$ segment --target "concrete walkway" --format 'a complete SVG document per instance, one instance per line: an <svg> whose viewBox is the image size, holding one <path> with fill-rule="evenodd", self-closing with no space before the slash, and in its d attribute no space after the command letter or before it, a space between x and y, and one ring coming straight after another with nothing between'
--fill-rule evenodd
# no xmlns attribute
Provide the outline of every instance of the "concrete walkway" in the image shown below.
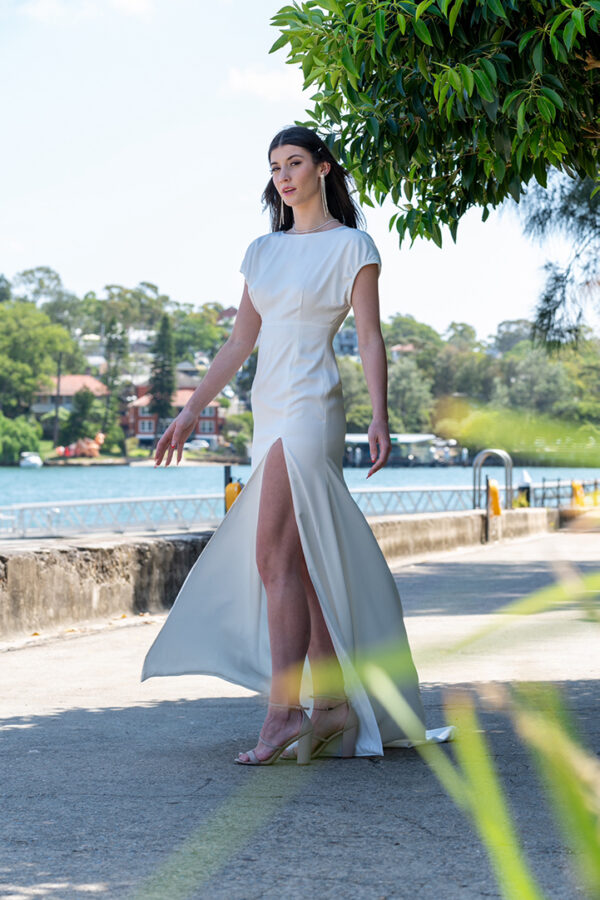
<svg viewBox="0 0 600 900"><path fill-rule="evenodd" d="M158 630L162 617L114 618L103 627L77 628L48 639L34 638L0 652L0 797L0 896L6 898L126 898L147 900L322 898L440 900L500 897L487 858L467 819L451 802L415 750L388 751L383 759L323 760L304 769L285 763L256 771L231 764L237 750L252 747L263 717L263 700L215 678L181 677L138 682L143 656ZM571 853L565 849L540 794L534 766L503 715L483 702L489 683L531 679L560 682L587 745L600 752L600 658L597 627L581 608L559 609L516 624L448 658L435 651L493 621L499 607L555 580L572 566L586 572L600 569L598 534L558 534L437 556L396 570L430 727L444 724L442 701L446 684L473 694L529 860L549 899L562 900L583 897L570 874Z"/></svg>

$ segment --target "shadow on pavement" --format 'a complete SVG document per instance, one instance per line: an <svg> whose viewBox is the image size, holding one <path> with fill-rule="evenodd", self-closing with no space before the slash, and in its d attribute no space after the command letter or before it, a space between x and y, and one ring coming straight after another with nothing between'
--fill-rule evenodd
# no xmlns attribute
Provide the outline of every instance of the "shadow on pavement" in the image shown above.
<svg viewBox="0 0 600 900"><path fill-rule="evenodd" d="M399 589L405 614L412 616L427 615L469 615L493 613L512 602L542 588L548 587L556 582L556 576L548 562L529 560L525 563L515 563L484 561L477 563L469 558L468 562L459 560L428 563L422 563L395 571L394 576ZM573 569L581 575L591 574L600 571L600 561L576 562Z"/></svg>
<svg viewBox="0 0 600 900"><path fill-rule="evenodd" d="M237 751L254 745L265 709L258 697L165 702L127 708L75 709L50 716L5 719L0 734L2 792L0 896L15 898L136 898L170 900L211 897L232 900L310 896L322 898L410 898L414 900L467 900L499 896L485 854L464 815L455 808L415 750L389 750L383 759L324 760L302 769L289 762L255 770L232 764ZM568 872L570 853L563 846L541 797L533 764L503 715L477 704L530 863L552 900L582 897ZM598 682L573 682L565 685L568 702L581 724L598 743ZM443 724L441 685L422 685L429 725ZM455 689L474 692L473 685L459 685Z"/></svg>

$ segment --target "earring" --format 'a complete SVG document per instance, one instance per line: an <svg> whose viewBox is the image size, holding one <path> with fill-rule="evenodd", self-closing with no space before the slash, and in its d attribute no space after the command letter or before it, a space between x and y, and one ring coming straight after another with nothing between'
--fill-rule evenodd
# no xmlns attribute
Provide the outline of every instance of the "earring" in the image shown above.
<svg viewBox="0 0 600 900"><path fill-rule="evenodd" d="M284 224L285 212L283 197L281 196L280 218L280 224L283 228Z"/></svg>
<svg viewBox="0 0 600 900"><path fill-rule="evenodd" d="M330 215L327 203L325 183L325 174L320 174L320 181L321 195L324 217L327 219Z"/></svg>

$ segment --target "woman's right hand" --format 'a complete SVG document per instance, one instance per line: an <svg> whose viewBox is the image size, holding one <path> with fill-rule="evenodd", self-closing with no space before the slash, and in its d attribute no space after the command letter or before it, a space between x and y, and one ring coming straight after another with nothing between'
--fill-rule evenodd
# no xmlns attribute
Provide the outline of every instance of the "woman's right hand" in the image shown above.
<svg viewBox="0 0 600 900"><path fill-rule="evenodd" d="M175 449L177 452L177 465L181 461L183 450L183 446L195 429L199 416L184 407L176 418L173 420L160 439L157 445L155 455L155 467L160 466L166 451L168 451L165 466L170 465Z"/></svg>

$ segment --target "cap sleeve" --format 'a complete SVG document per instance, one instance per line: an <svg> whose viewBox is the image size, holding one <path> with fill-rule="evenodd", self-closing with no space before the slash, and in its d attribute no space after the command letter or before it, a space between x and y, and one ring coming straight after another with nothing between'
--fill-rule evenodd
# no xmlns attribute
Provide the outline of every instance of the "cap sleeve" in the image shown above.
<svg viewBox="0 0 600 900"><path fill-rule="evenodd" d="M352 291L356 277L361 269L367 264L376 263L378 266L378 274L381 273L382 264L380 255L373 239L367 232L361 231L357 231L357 238L354 243L350 256L349 265L349 275L346 287L346 301L349 306L351 303Z"/></svg>
<svg viewBox="0 0 600 900"><path fill-rule="evenodd" d="M252 276L252 264L254 253L254 240L246 249L239 271L243 274L247 283L250 283Z"/></svg>

